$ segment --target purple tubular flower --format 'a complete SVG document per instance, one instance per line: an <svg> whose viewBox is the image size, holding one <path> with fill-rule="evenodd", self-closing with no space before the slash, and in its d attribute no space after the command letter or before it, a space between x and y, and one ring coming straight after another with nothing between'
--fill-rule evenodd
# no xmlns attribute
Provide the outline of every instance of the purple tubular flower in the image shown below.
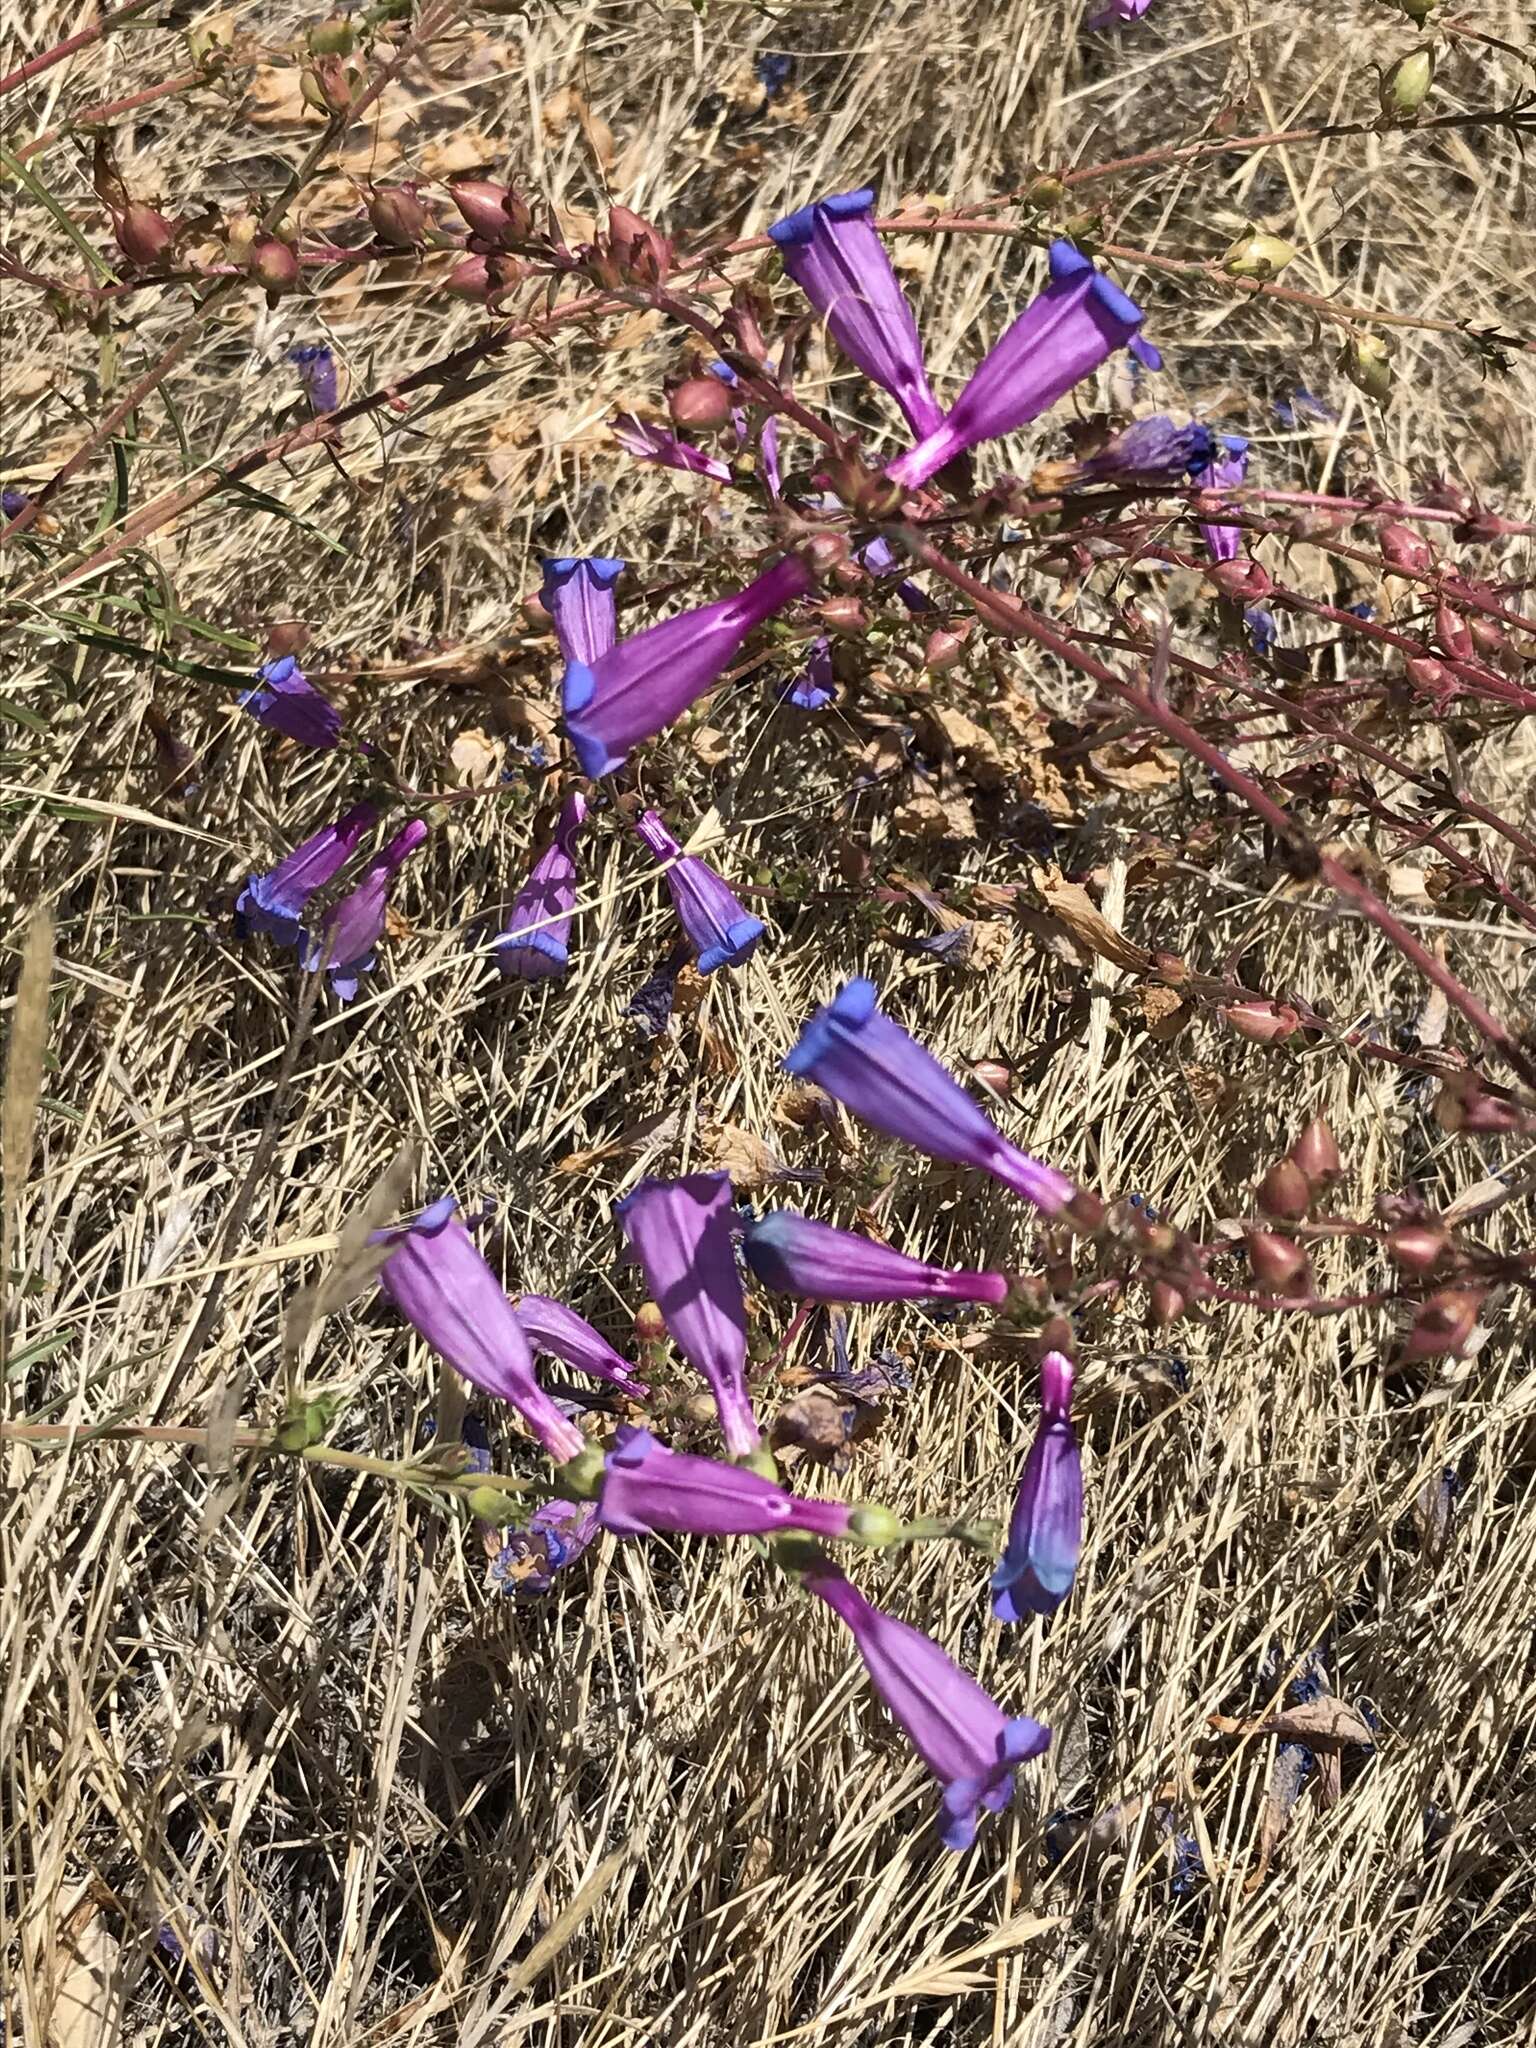
<svg viewBox="0 0 1536 2048"><path fill-rule="evenodd" d="M741 965L751 954L767 929L761 920L749 914L725 882L703 860L685 854L657 812L648 809L635 824L636 834L657 859L668 863L662 872L686 935L697 951L697 971L706 976L720 967Z"/></svg>
<svg viewBox="0 0 1536 2048"><path fill-rule="evenodd" d="M836 691L830 639L819 635L811 644L806 666L799 676L783 690L785 700L804 710L820 710L836 699Z"/></svg>
<svg viewBox="0 0 1536 2048"><path fill-rule="evenodd" d="M843 353L895 399L919 440L937 430L943 417L929 385L916 323L872 221L875 195L871 188L831 196L797 211L770 226L769 234L781 252L784 268L824 320Z"/></svg>
<svg viewBox="0 0 1536 2048"><path fill-rule="evenodd" d="M885 536L877 536L855 552L857 561L874 575L885 575L899 564L899 557ZM909 612L919 613L938 609L921 587L909 578L903 578L896 586L896 594Z"/></svg>
<svg viewBox="0 0 1536 2048"><path fill-rule="evenodd" d="M1140 308L1067 241L1057 239L1049 248L1050 283L1011 325L975 371L941 425L889 466L886 474L905 487L916 487L978 442L1004 435L1035 419L1136 334L1144 317Z"/></svg>
<svg viewBox="0 0 1536 2048"><path fill-rule="evenodd" d="M455 1199L445 1196L400 1231L380 1234L397 1240L379 1275L381 1289L427 1343L448 1363L474 1385L512 1405L554 1460L564 1463L583 1450L585 1439L538 1383L529 1344L515 1310L457 1215Z"/></svg>
<svg viewBox="0 0 1536 2048"><path fill-rule="evenodd" d="M240 695L239 702L256 720L305 744L327 749L338 744L341 731L341 716L305 676L292 655L264 664L258 672L258 682Z"/></svg>
<svg viewBox="0 0 1536 2048"><path fill-rule="evenodd" d="M670 1451L644 1429L620 1428L606 1460L598 1503L600 1525L620 1537L663 1532L709 1535L768 1535L796 1529L828 1540L846 1534L852 1510L845 1503L795 1496L771 1480L736 1464Z"/></svg>
<svg viewBox="0 0 1536 2048"><path fill-rule="evenodd" d="M501 1591L522 1598L546 1596L557 1573L581 1555L599 1532L600 1525L593 1504L556 1498L541 1503L525 1525L513 1531L490 1566L490 1581Z"/></svg>
<svg viewBox="0 0 1536 2048"><path fill-rule="evenodd" d="M843 1103L859 1119L933 1157L982 1169L1048 1214L1058 1214L1076 1192L1070 1179L1010 1144L935 1057L878 1009L878 991L871 980L856 978L812 1018L783 1064L791 1074L812 1082Z"/></svg>
<svg viewBox="0 0 1536 2048"><path fill-rule="evenodd" d="M332 908L318 935L309 936L301 962L308 973L323 966L330 975L333 993L343 1002L350 1002L356 994L360 975L373 965L376 945L385 928L389 887L396 872L429 835L425 821L411 819L366 866L356 887Z"/></svg>
<svg viewBox="0 0 1536 2048"><path fill-rule="evenodd" d="M744 1297L735 1257L735 1222L731 1182L725 1173L706 1173L667 1181L647 1179L615 1206L618 1219L641 1264L651 1296L681 1352L706 1379L716 1403L725 1442L733 1457L749 1457L761 1439L746 1386L746 1319Z"/></svg>
<svg viewBox="0 0 1536 2048"><path fill-rule="evenodd" d="M546 558L540 594L543 605L551 616L562 655L567 662L589 663L611 650L616 640L616 608L612 590L627 564L616 557Z"/></svg>
<svg viewBox="0 0 1536 2048"><path fill-rule="evenodd" d="M1197 422L1178 428L1168 416L1154 415L1138 421L1113 438L1101 451L1072 466L1075 479L1094 482L1139 477L1177 478L1184 476L1209 459L1213 443L1209 430Z"/></svg>
<svg viewBox="0 0 1536 2048"><path fill-rule="evenodd" d="M564 801L553 840L534 866L527 883L515 901L509 922L496 943L497 960L504 976L529 980L563 974L569 961L568 945L575 900L574 842L587 816L586 799L575 791Z"/></svg>
<svg viewBox="0 0 1536 2048"><path fill-rule="evenodd" d="M1051 1731L1028 1717L1008 1718L980 1685L923 1632L873 1607L831 1561L819 1560L804 1573L806 1585L848 1625L877 1692L942 1788L942 1839L946 1847L961 1851L973 1841L979 1811L1002 1812L1012 1797L1015 1766L1046 1751Z"/></svg>
<svg viewBox="0 0 1536 2048"><path fill-rule="evenodd" d="M721 482L730 482L732 473L727 463L680 439L665 429L643 420L633 413L621 413L610 423L616 440L637 461L710 477Z"/></svg>
<svg viewBox="0 0 1536 2048"><path fill-rule="evenodd" d="M930 1299L999 1303L1008 1295L1008 1281L1002 1274L941 1268L916 1260L865 1237L813 1220L789 1208L766 1212L746 1226L742 1249L749 1268L765 1286L806 1299L830 1302L869 1303Z"/></svg>
<svg viewBox="0 0 1536 2048"><path fill-rule="evenodd" d="M798 557L789 554L732 597L680 615L627 638L589 664L574 660L567 667L563 689L564 722L584 773L596 777L620 768L633 746L661 731L715 684L753 629L811 588L812 574Z"/></svg>
<svg viewBox="0 0 1536 2048"><path fill-rule="evenodd" d="M516 1315L532 1349L547 1352L577 1370L613 1384L635 1400L647 1399L649 1388L633 1375L626 1360L583 1317L557 1300L537 1294L523 1294L516 1305Z"/></svg>
<svg viewBox="0 0 1536 2048"><path fill-rule="evenodd" d="M1242 483L1246 478L1248 439L1235 435L1220 435L1220 451L1213 447L1206 462L1193 471L1193 481L1203 489L1212 490L1230 489ZM1241 549L1241 528L1202 520L1200 529L1212 559L1219 562L1234 559Z"/></svg>
<svg viewBox="0 0 1536 2048"><path fill-rule="evenodd" d="M284 945L297 944L303 935L302 919L311 896L334 879L374 823L376 814L372 806L364 803L309 838L267 873L250 875L236 902L236 918L244 929L266 931Z"/></svg>
<svg viewBox="0 0 1536 2048"><path fill-rule="evenodd" d="M1005 1552L991 1579L994 1613L1001 1622L1019 1622L1028 1613L1046 1615L1055 1612L1071 1590L1080 1551L1082 1519L1081 1459L1070 1411L1074 1375L1072 1365L1062 1353L1048 1352L1041 1362L1041 1418L1021 1479Z"/></svg>
<svg viewBox="0 0 1536 2048"><path fill-rule="evenodd" d="M288 360L293 363L314 412L327 413L336 409L338 402L338 381L336 364L332 350L327 344L298 344L288 350Z"/></svg>

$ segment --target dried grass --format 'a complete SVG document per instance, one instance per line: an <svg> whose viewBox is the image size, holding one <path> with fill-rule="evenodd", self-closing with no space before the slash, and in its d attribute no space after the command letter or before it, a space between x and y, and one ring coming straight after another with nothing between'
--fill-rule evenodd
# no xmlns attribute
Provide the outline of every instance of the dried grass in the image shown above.
<svg viewBox="0 0 1536 2048"><path fill-rule="evenodd" d="M1379 1370L1392 1333L1379 1312L1281 1322L1232 1308L1182 1334L1189 1389L1173 1386L1129 1316L1085 1328L1082 1372L1091 1533L1077 1594L1050 1634L990 1626L975 1561L936 1545L859 1576L1059 1733L1013 1810L962 1860L935 1849L928 1787L831 1625L742 1547L603 1545L554 1599L520 1608L488 1591L477 1541L371 1481L293 1465L204 1463L177 1444L7 1444L0 1526L8 2021L25 2040L714 2048L802 2041L848 2048L1515 2043L1534 2019L1536 1476L1531 1331L1506 1301L1479 1352L1408 1393ZM299 994L288 962L227 940L223 893L340 793L344 764L275 747L212 686L97 646L65 649L13 634L5 693L47 722L9 732L1 798L12 929L43 899L59 920L48 1071L15 1245L8 1413L88 1430L120 1420L271 1422L288 1382L284 1322L404 1143L422 1146L421 1189L495 1198L508 1278L573 1300L622 1342L637 1283L617 1261L609 1203L643 1173L697 1164L729 1126L833 1177L827 1214L852 1218L838 1150L781 1122L776 1062L808 1009L852 970L876 974L914 1028L956 1067L1001 1052L1019 1067L1008 1131L1098 1188L1137 1191L1191 1227L1243 1210L1251 1177L1311 1112L1339 1133L1353 1211L1405 1183L1442 1202L1528 1159L1438 1132L1413 1091L1334 1052L1274 1056L1205 1035L1159 1044L1113 1001L1114 967L1068 967L1014 929L985 974L915 962L891 942L931 928L909 905L880 927L841 898L781 914L770 950L709 986L669 1040L638 1044L621 1012L671 940L666 913L611 829L593 834L575 971L552 992L501 988L484 945L539 836L536 791L461 808L403 884L404 931L353 1008L318 1014L278 1095ZM1369 57L1405 45L1385 10L1158 5L1139 32L1111 45L1053 0L694 13L669 4L483 16L453 62L398 95L396 141L350 160L435 165L478 143L580 217L609 189L682 230L750 229L828 185L977 197L1065 154L1083 162L1199 133L1239 96L1254 128L1361 109ZM417 433L371 423L262 482L289 511L223 496L151 546L184 611L236 632L298 612L414 782L439 787L464 729L516 737L509 695L549 699L551 661L518 612L539 552L623 552L657 585L694 571L698 494L614 462L601 423L654 388L669 344L637 320L610 349L573 339L515 353ZM1116 239L1204 253L1255 217L1294 234L1300 283L1386 306L1531 330L1530 177L1505 138L1377 135L1114 188ZM1438 337L1403 333L1401 404L1320 429L1275 429L1268 400L1329 376L1304 316L1187 294L1144 277L1178 397L1254 426L1272 473L1325 479L1356 433L1389 484L1441 465L1516 509L1532 501L1531 378L1487 382ZM733 835L721 865L827 875L830 820L921 881L1022 879L1028 860L1007 842L930 851L895 836L880 792L854 800L837 726L803 733L752 686L715 709L739 766L714 774L680 736L656 750L645 785L685 819L717 807ZM901 1510L1003 1512L1030 1420L1031 1373L976 1323L862 1311L854 1346L904 1348L916 1379L846 1483ZM400 277L263 312L244 294L205 333L171 390L190 447L224 460L293 402L286 346L323 334L360 388L468 337L475 319ZM1346 1018L1413 1016L1423 992L1375 933L1315 898L1277 890L1235 822L1217 866L1109 900L1133 942L1179 947L1209 969L1240 948ZM1214 1735L1208 1714L1259 1715L1314 1647L1338 1692L1379 1717L1375 1752L1347 1756L1333 1810L1305 1801L1250 1895L1274 1740ZM261 184L299 135L271 78L239 118L209 94L124 132L124 171L177 206ZM308 1334L304 1373L352 1392L338 1441L387 1453L414 1446L438 1396L430 1355L367 1299ZM905 248L938 383L949 391L1017 297L1030 258L981 238ZM80 433L50 392L78 389L97 345L80 329L45 335L7 293L8 481L40 482ZM955 1262L1027 1261L1029 1225L1006 1200L902 1156L886 1213L906 1249ZM1188 778L1082 812L1069 864L1121 863L1138 828L1181 833L1214 799ZM27 134L175 62L158 31L52 72L26 98ZM1462 974L1509 1017L1531 1016L1530 947L1484 925L1427 915ZM706 95L741 95L760 48L797 51L804 110L703 122ZM154 700L198 754L196 797L162 795L145 721ZM1440 105L1513 93L1514 63L1458 51L1442 67ZM135 500L179 474L175 422L151 404L137 426ZM1201 1846L1210 1882L1176 1895L1156 1800ZM1115 1808L1089 1851L1042 1857L1047 1817ZM1529 819L1530 749L1514 747L1483 781ZM176 313L142 303L119 376L170 338ZM1449 1466L1465 1481L1450 1522L1426 1536L1425 1489ZM1013 652L1011 674L1050 705L1070 694L1042 658ZM22 209L17 253L64 263L48 220ZM827 361L810 380L854 418L861 389ZM1530 1243L1529 1200L1498 1211L1488 1241ZM1509 0L1479 22L1518 46L1530 9ZM295 15L244 9L241 24L278 43ZM176 1971L154 1943L168 1923L189 1957ZM99 584L72 603L111 627Z"/></svg>

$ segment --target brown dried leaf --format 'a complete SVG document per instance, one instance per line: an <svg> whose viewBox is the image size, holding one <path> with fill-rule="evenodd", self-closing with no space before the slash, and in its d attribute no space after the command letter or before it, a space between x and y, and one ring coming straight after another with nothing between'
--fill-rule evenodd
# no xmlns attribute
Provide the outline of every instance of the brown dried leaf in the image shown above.
<svg viewBox="0 0 1536 2048"><path fill-rule="evenodd" d="M1148 1036L1155 1042L1162 1043L1171 1040L1186 1026L1193 1014L1193 1007L1185 1002L1175 990L1162 983L1142 983L1134 991Z"/></svg>
<svg viewBox="0 0 1536 2048"><path fill-rule="evenodd" d="M1166 787L1179 779L1180 767L1178 755L1157 746L1133 746L1125 742L1114 742L1090 752L1088 758L1093 772L1099 780L1118 790L1134 793Z"/></svg>
<svg viewBox="0 0 1536 2048"><path fill-rule="evenodd" d="M1114 965L1135 972L1144 972L1153 957L1148 950L1134 944L1103 916L1085 888L1064 878L1055 867L1036 870L1031 878L1046 908L1066 927L1075 941L1089 953L1108 960Z"/></svg>
<svg viewBox="0 0 1536 2048"><path fill-rule="evenodd" d="M738 1125L723 1123L706 1127L702 1137L702 1150L709 1165L716 1170L726 1172L739 1190L748 1191L770 1184L784 1171L783 1162L765 1142L754 1133Z"/></svg>
<svg viewBox="0 0 1536 2048"><path fill-rule="evenodd" d="M693 729L689 739L690 748L703 765L710 768L722 767L732 758L732 745L723 732L709 725L703 725Z"/></svg>
<svg viewBox="0 0 1536 2048"><path fill-rule="evenodd" d="M450 747L450 762L457 786L471 788L491 788L499 781L503 760L503 749L477 726L460 731Z"/></svg>
<svg viewBox="0 0 1536 2048"><path fill-rule="evenodd" d="M93 1901L72 1917L57 1948L50 2020L46 2038L53 2048L104 2048L120 2039L121 2005L117 1982L121 1957L120 1947Z"/></svg>

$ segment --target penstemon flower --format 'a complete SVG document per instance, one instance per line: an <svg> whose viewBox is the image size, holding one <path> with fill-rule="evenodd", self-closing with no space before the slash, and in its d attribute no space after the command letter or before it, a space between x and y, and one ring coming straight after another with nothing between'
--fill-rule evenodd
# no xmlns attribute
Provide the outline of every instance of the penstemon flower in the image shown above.
<svg viewBox="0 0 1536 2048"><path fill-rule="evenodd" d="M1049 246L1050 284L1011 324L975 371L941 425L888 467L887 474L902 486L915 487L979 442L1005 435L1036 418L1137 335L1143 319L1142 310L1070 243L1059 239Z"/></svg>
<svg viewBox="0 0 1536 2048"><path fill-rule="evenodd" d="M1085 25L1092 31L1134 21L1142 17L1152 4L1152 0L1111 0L1111 4L1104 7L1088 18Z"/></svg>
<svg viewBox="0 0 1536 2048"><path fill-rule="evenodd" d="M805 1585L847 1624L877 1692L942 1788L942 1838L946 1847L961 1851L973 1842L979 1811L1001 1812L1012 1798L1015 1767L1049 1748L1050 1730L1028 1717L1007 1717L980 1685L923 1632L875 1608L831 1561L819 1558L804 1571Z"/></svg>
<svg viewBox="0 0 1536 2048"><path fill-rule="evenodd" d="M797 1496L753 1470L714 1459L673 1452L644 1430L623 1426L607 1456L597 1504L601 1526L619 1536L637 1536L661 1531L707 1535L768 1535L794 1530L829 1539L847 1534L853 1512L846 1503Z"/></svg>
<svg viewBox="0 0 1536 2048"><path fill-rule="evenodd" d="M323 748L336 746L343 726L339 713L305 676L294 656L288 655L265 664L259 669L257 683L242 693L238 703L260 722L307 745Z"/></svg>
<svg viewBox="0 0 1536 2048"><path fill-rule="evenodd" d="M638 837L664 866L664 878L685 933L696 951L698 972L706 976L722 966L739 966L751 955L766 929L761 920L749 914L726 883L703 860L685 854L656 811L647 810L633 827Z"/></svg>
<svg viewBox="0 0 1536 2048"><path fill-rule="evenodd" d="M621 413L612 420L611 429L620 446L637 461L706 476L721 482L730 482L732 473L726 462L677 437L666 429L643 420L633 413Z"/></svg>
<svg viewBox="0 0 1536 2048"><path fill-rule="evenodd" d="M1008 1281L1002 1274L941 1268L918 1261L875 1241L814 1220L787 1208L761 1214L745 1227L742 1252L750 1269L767 1287L808 1300L860 1303L931 1299L999 1303L1008 1295Z"/></svg>
<svg viewBox="0 0 1536 2048"><path fill-rule="evenodd" d="M1193 471L1193 481L1203 489L1217 491L1238 486L1246 479L1249 442L1244 436L1222 434L1212 448L1205 462ZM1241 528L1209 521L1201 521L1200 529L1212 559L1218 562L1235 559L1241 547Z"/></svg>
<svg viewBox="0 0 1536 2048"><path fill-rule="evenodd" d="M1063 1174L1012 1146L940 1063L878 1008L878 990L863 978L850 981L836 998L814 1015L783 1064L791 1074L814 1082L865 1122L935 1158L981 1168L1049 1215L1060 1212L1075 1195L1074 1184Z"/></svg>
<svg viewBox="0 0 1536 2048"><path fill-rule="evenodd" d="M249 876L236 901L236 920L243 929L264 931L285 945L296 945L303 936L303 918L311 897L335 878L375 822L376 812L369 804L355 806L338 821L308 838L269 872Z"/></svg>
<svg viewBox="0 0 1536 2048"><path fill-rule="evenodd" d="M456 1213L456 1200L447 1196L429 1206L414 1222L397 1231L381 1233L381 1240L395 1244L378 1277L383 1292L436 1352L475 1386L510 1403L554 1460L564 1463L584 1450L585 1438L538 1383L528 1341L512 1305Z"/></svg>
<svg viewBox="0 0 1536 2048"><path fill-rule="evenodd" d="M664 729L716 683L753 629L811 588L812 574L799 556L786 556L735 595L647 628L590 661L571 660L563 684L564 722L584 772L595 777L622 767L632 747Z"/></svg>
<svg viewBox="0 0 1536 2048"><path fill-rule="evenodd" d="M330 976L333 993L345 1003L356 995L360 975L374 964L376 943L385 930L389 887L400 866L428 838L428 827L423 820L410 820L364 869L357 886L331 909L318 934L310 936L301 960L306 973L323 967Z"/></svg>
<svg viewBox="0 0 1536 2048"><path fill-rule="evenodd" d="M557 1574L584 1552L599 1533L600 1525L594 1505L557 1498L542 1502L525 1525L512 1531L489 1568L491 1583L499 1590L523 1599L547 1595Z"/></svg>
<svg viewBox="0 0 1536 2048"><path fill-rule="evenodd" d="M614 647L616 636L616 608L613 590L626 565L621 558L575 557L545 559L540 598L553 623L562 656L568 662L590 663Z"/></svg>
<svg viewBox="0 0 1536 2048"><path fill-rule="evenodd" d="M820 314L843 353L896 400L916 437L928 436L943 418L929 385L916 324L873 222L875 192L867 188L833 196L800 209L775 223L768 232L780 250L785 269Z"/></svg>
<svg viewBox="0 0 1536 2048"><path fill-rule="evenodd" d="M515 901L509 922L495 944L498 963L505 976L530 980L563 974L568 964L570 933L576 893L575 840L587 816L587 802L579 792L572 792L562 807L553 840L534 866L527 883Z"/></svg>
<svg viewBox="0 0 1536 2048"><path fill-rule="evenodd" d="M1074 1375L1070 1360L1052 1350L1041 1361L1041 1419L1023 1471L1005 1553L991 1580L994 1612L1001 1621L1018 1622L1028 1613L1049 1614L1059 1607L1071 1590L1081 1546L1082 1506L1081 1458L1070 1414Z"/></svg>
<svg viewBox="0 0 1536 2048"><path fill-rule="evenodd" d="M611 1383L635 1400L645 1400L650 1389L633 1374L627 1361L582 1316L554 1298L528 1293L518 1297L516 1315L532 1348L546 1351L574 1369Z"/></svg>
<svg viewBox="0 0 1536 2048"><path fill-rule="evenodd" d="M616 1214L639 1259L651 1295L680 1351L705 1378L714 1396L726 1445L734 1457L750 1457L761 1441L746 1384L746 1312L735 1252L736 1227L731 1182L725 1173L705 1173L672 1180L644 1180L616 1206Z"/></svg>

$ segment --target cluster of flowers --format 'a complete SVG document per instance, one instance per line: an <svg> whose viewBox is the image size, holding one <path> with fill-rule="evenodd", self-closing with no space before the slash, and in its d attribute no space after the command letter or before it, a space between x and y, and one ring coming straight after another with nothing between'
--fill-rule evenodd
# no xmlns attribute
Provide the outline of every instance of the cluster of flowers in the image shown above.
<svg viewBox="0 0 1536 2048"><path fill-rule="evenodd" d="M1068 241L1050 245L1048 284L990 350L946 413L932 394L915 321L873 223L874 193L863 188L803 207L770 228L785 265L844 353L897 402L915 439L884 471L884 487L899 502L977 446L1032 422L1123 346L1151 369L1162 359L1141 334L1142 310ZM613 557L562 558L546 562L541 597L563 653L562 725L586 777L621 770L634 747L670 726L720 679L756 628L811 592L820 577L846 559L846 542L830 530L814 534L734 594L619 639L613 588L626 565ZM1157 416L1140 420L1083 460L1050 466L1052 484L1152 482L1188 476L1214 495L1243 481L1247 441ZM576 892L575 842L588 814L588 800L578 790L567 797L551 842L537 862L495 950L506 975L533 980L565 971ZM647 811L634 829L658 860L702 972L745 960L765 929L703 861L685 855L659 815ZM308 897L335 877L371 819L359 809L304 843L270 874L250 879L240 904L251 920L289 940L299 937ZM327 964L338 995L349 997L382 929L387 883L426 832L415 823L401 830L307 946L306 965ZM267 663L241 701L256 718L309 745L339 744L341 719L288 653ZM729 466L672 433L627 415L619 422L621 442L640 459L729 480ZM834 695L828 641L818 636L788 697L804 709L820 709ZM721 403L743 445L750 434L736 371L723 362L713 365ZM1211 516L1201 527L1214 560L1229 561L1240 552L1240 529ZM771 499L781 491L775 418L768 417L759 432L763 479ZM876 575L899 566L891 541L877 534L859 549L860 564ZM924 594L904 580L896 591L910 609L926 608Z"/></svg>
<svg viewBox="0 0 1536 2048"><path fill-rule="evenodd" d="M512 1539L540 1587L603 1531L624 1539L662 1533L769 1538L773 1555L846 1623L878 1693L942 1787L942 1839L956 1849L971 1842L980 1810L1000 1810L1012 1796L1014 1767L1048 1747L1050 1731L1029 1717L1010 1717L931 1638L870 1604L821 1544L901 1542L905 1528L887 1509L796 1495L784 1487L758 1427L748 1383L744 1269L764 1286L806 1302L862 1303L938 1299L999 1303L1009 1291L1004 1274L936 1268L869 1239L782 1209L743 1223L726 1174L644 1181L616 1206L618 1218L674 1344L710 1387L729 1461L671 1450L645 1428L623 1424L604 1450L589 1438L537 1378L533 1354L541 1350L645 1403L649 1389L597 1331L564 1304L536 1295L508 1299L448 1197L383 1238L391 1247L379 1276L382 1291L437 1353L478 1388L510 1404L556 1465L555 1493ZM946 1069L879 1007L874 985L857 979L812 1018L784 1064L871 1126L936 1158L985 1171L1049 1216L1070 1212L1077 1192L1068 1178L1010 1144ZM1055 1350L1042 1360L1040 1422L1023 1470L1005 1552L991 1580L994 1612L1005 1623L1056 1610L1072 1586L1081 1543L1082 1475L1070 1410L1074 1368Z"/></svg>

